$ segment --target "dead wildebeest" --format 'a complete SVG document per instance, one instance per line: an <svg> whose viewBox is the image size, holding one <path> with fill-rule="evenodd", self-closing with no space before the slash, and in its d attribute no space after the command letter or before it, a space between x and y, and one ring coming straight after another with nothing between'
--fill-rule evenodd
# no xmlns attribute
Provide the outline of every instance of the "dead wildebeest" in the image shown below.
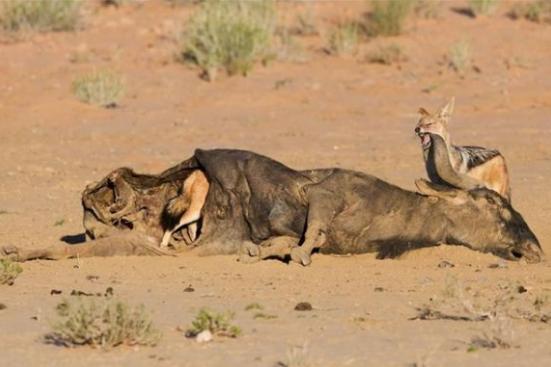
<svg viewBox="0 0 551 367"><path fill-rule="evenodd" d="M353 253L378 252L380 258L395 256L411 249L443 243L461 245L512 260L524 258L529 262L540 262L543 254L537 239L521 216L507 201L491 190L479 188L468 191L441 186L422 180L416 182L419 193L404 190L367 174L341 169L295 171L274 160L251 152L236 150L197 150L193 157L158 175L139 175L126 168L117 169L98 183L89 187L83 192L84 224L88 238L95 240L81 245L54 247L43 250L26 250L4 247L4 253L22 261L34 258L61 258L75 256L144 255L172 254L158 247L164 232L179 221L167 215L166 206L181 194L186 180L195 170L201 170L208 179L209 187L198 227L197 239L193 241L182 230L180 238L171 239L174 246L205 254L227 254L240 253L240 260L251 261L272 257L288 257L305 265L309 264L311 252L317 249L323 253Z"/></svg>

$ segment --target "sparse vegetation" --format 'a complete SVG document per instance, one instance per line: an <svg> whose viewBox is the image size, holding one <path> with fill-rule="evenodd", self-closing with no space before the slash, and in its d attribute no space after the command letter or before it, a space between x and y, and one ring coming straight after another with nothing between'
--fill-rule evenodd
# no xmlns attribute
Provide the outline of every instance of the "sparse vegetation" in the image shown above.
<svg viewBox="0 0 551 367"><path fill-rule="evenodd" d="M400 46L396 44L390 44L381 46L376 50L372 52L367 55L367 61L373 63L379 63L385 65L390 65L408 60L407 59Z"/></svg>
<svg viewBox="0 0 551 367"><path fill-rule="evenodd" d="M432 19L436 18L440 15L441 7L441 0L418 0L414 2L413 11L416 16L427 19Z"/></svg>
<svg viewBox="0 0 551 367"><path fill-rule="evenodd" d="M548 291L534 292L531 297L526 287L512 282L498 284L496 289L477 290L462 285L455 279L446 282L446 286L441 295L432 297L430 304L418 309L418 315L412 319L432 320L439 319L459 321L483 321L484 328L479 334L472 338L467 351L472 352L482 348L489 349L515 347L515 330L513 323L516 319L547 323L551 320L551 309L547 301L549 295Z"/></svg>
<svg viewBox="0 0 551 367"><path fill-rule="evenodd" d="M44 32L53 31L70 31L75 29L79 23L81 15L81 10L82 0L4 0L0 2L0 28L9 32L32 31Z"/></svg>
<svg viewBox="0 0 551 367"><path fill-rule="evenodd" d="M254 302L249 304L245 307L245 311L256 310L262 310L265 308L262 305L256 302Z"/></svg>
<svg viewBox="0 0 551 367"><path fill-rule="evenodd" d="M241 334L241 330L238 326L230 324L233 318L233 314L229 312L219 313L206 309L201 309L193 321L191 327L186 331L186 336L193 337L206 330L210 331L213 335L230 337L235 338Z"/></svg>
<svg viewBox="0 0 551 367"><path fill-rule="evenodd" d="M275 319L279 317L277 315L262 313L264 312L259 312L254 314L253 319L267 319L265 320Z"/></svg>
<svg viewBox="0 0 551 367"><path fill-rule="evenodd" d="M465 40L463 40L451 45L448 56L449 60L449 66L457 72L462 73L466 71L470 67L472 63L471 48L469 42Z"/></svg>
<svg viewBox="0 0 551 367"><path fill-rule="evenodd" d="M392 0L390 1L372 1L372 10L370 14L366 28L367 34L370 36L393 36L401 34L403 31L405 21L412 8L412 0Z"/></svg>
<svg viewBox="0 0 551 367"><path fill-rule="evenodd" d="M155 329L149 315L142 306L136 307L131 307L122 302L109 298L94 299L82 297L77 297L70 300L65 300L57 305L56 312L60 319L52 325L53 331L46 336L47 342L68 347L86 345L97 347L109 348L121 345L138 345L155 346L160 339L161 333Z"/></svg>
<svg viewBox="0 0 551 367"><path fill-rule="evenodd" d="M23 271L20 265L8 259L0 259L0 285L13 285L15 280L22 271Z"/></svg>
<svg viewBox="0 0 551 367"><path fill-rule="evenodd" d="M274 46L276 58L279 60L284 60L294 62L303 62L308 58L305 54L305 50L301 44L289 29L285 28L282 28L277 31L277 36L275 39L275 44Z"/></svg>
<svg viewBox="0 0 551 367"><path fill-rule="evenodd" d="M357 23L353 22L347 22L336 27L332 30L329 36L329 51L334 54L338 55L350 53L356 52L359 38L359 27Z"/></svg>
<svg viewBox="0 0 551 367"><path fill-rule="evenodd" d="M494 348L507 349L514 346L514 330L510 319L506 318L502 315L490 318L490 327L479 335L473 338L472 339L468 350L473 350L481 348L486 349L496 349Z"/></svg>
<svg viewBox="0 0 551 367"><path fill-rule="evenodd" d="M509 16L514 19L525 19L533 22L542 23L551 23L551 0L537 0L539 1L521 2L517 2L510 11Z"/></svg>
<svg viewBox="0 0 551 367"><path fill-rule="evenodd" d="M485 16L492 14L496 9L498 4L498 0L469 0L469 8L473 15L476 16L484 15Z"/></svg>
<svg viewBox="0 0 551 367"><path fill-rule="evenodd" d="M292 33L297 35L304 36L311 36L319 34L316 17L314 12L310 6L307 12L301 13L297 15L296 20L296 25L291 29Z"/></svg>
<svg viewBox="0 0 551 367"><path fill-rule="evenodd" d="M62 218L62 219L57 220L54 224L54 226L61 226L65 223L65 219Z"/></svg>
<svg viewBox="0 0 551 367"><path fill-rule="evenodd" d="M104 107L111 108L117 106L124 93L124 86L122 77L115 73L110 71L95 71L78 77L73 81L72 88L73 92L78 99L83 102Z"/></svg>
<svg viewBox="0 0 551 367"><path fill-rule="evenodd" d="M286 353L286 358L282 361L276 362L276 367L309 367L315 365L310 361L308 346L305 342L302 346L294 346L289 348Z"/></svg>
<svg viewBox="0 0 551 367"><path fill-rule="evenodd" d="M225 70L228 75L247 75L257 61L267 61L270 56L270 47L275 28L275 8L272 0L237 0L233 1L215 0L206 0L192 17L189 25L183 37L182 60L198 65L208 80L214 80L219 69Z"/></svg>

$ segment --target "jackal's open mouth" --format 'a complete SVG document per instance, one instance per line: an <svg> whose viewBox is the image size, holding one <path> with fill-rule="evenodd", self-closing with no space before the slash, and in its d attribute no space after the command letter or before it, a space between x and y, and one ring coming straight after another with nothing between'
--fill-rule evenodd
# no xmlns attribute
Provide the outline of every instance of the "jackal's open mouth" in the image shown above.
<svg viewBox="0 0 551 367"><path fill-rule="evenodd" d="M421 141L421 142L423 149L427 149L430 147L431 143L431 138L429 134L423 133L419 133L418 135Z"/></svg>

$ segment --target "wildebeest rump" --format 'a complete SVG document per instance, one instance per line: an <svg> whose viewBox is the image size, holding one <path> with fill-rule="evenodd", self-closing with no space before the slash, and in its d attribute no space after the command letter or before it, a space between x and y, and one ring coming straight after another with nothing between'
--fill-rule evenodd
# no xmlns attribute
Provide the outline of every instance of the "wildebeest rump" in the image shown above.
<svg viewBox="0 0 551 367"><path fill-rule="evenodd" d="M539 261L542 254L538 241L518 212L498 195L487 189L463 191L418 181L419 193L404 190L367 174L339 169L295 171L274 160L251 152L236 150L197 150L193 157L158 175L139 175L126 168L116 170L98 183L89 187L83 192L84 226L89 237L96 240L83 245L67 246L63 249L33 250L32 254L16 249L3 250L19 260L39 257L52 258L92 255L103 256L109 246L128 248L115 254L166 254L154 245L160 241L163 231L175 219L166 217L164 209L169 200L179 194L183 181L193 170L202 169L211 184L203 212L198 241L188 244L183 234L180 248L193 250L205 254L225 254L241 252L241 260L255 260L274 256L291 258L304 264L310 263L310 253L318 247L323 253L356 253L377 251L381 257L396 255L411 249L443 243L463 245L510 259L524 257L529 261Z"/></svg>

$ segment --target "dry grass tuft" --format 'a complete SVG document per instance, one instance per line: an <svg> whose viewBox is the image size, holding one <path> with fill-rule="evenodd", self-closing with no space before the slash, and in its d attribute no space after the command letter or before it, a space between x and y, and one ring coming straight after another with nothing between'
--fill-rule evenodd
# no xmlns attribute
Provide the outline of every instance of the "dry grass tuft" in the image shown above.
<svg viewBox="0 0 551 367"><path fill-rule="evenodd" d="M234 316L233 313L227 312L223 313L219 313L206 309L201 309L192 322L191 327L187 330L186 335L188 337L195 337L200 333L207 330L211 332L213 335L230 337L234 338L241 335L241 330L238 326L230 324Z"/></svg>
<svg viewBox="0 0 551 367"><path fill-rule="evenodd" d="M407 61L407 58L403 52L400 46L396 44L391 44L387 45L380 46L377 50L373 51L367 55L367 61L371 63L377 63L385 65L390 65L402 62Z"/></svg>
<svg viewBox="0 0 551 367"><path fill-rule="evenodd" d="M401 34L403 31L405 21L411 10L413 4L412 0L393 0L391 1L372 1L372 10L370 14L366 28L367 34L372 37L379 36L393 36Z"/></svg>
<svg viewBox="0 0 551 367"><path fill-rule="evenodd" d="M329 46L329 52L336 55L348 54L356 52L359 40L359 25L355 22L348 22L340 25L334 28L330 33L328 42Z"/></svg>
<svg viewBox="0 0 551 367"><path fill-rule="evenodd" d="M441 7L442 4L440 0L418 0L414 2L413 10L414 14L418 17L426 19L434 19L440 17Z"/></svg>
<svg viewBox="0 0 551 367"><path fill-rule="evenodd" d="M105 70L103 71L96 71L77 77L72 84L72 90L76 97L81 101L86 103L109 108L117 107L121 98L124 94L124 84L121 76L120 76L114 72Z"/></svg>
<svg viewBox="0 0 551 367"><path fill-rule="evenodd" d="M87 345L94 347L112 348L121 345L136 345L155 346L161 338L161 333L154 327L149 315L142 306L136 307L131 307L124 303L110 298L94 299L83 297L77 297L70 300L65 300L57 305L56 312L60 319L52 325L54 331L45 336L47 342L68 347Z"/></svg>
<svg viewBox="0 0 551 367"><path fill-rule="evenodd" d="M13 285L15 280L19 275L23 271L20 265L8 259L0 259L0 285Z"/></svg>
<svg viewBox="0 0 551 367"><path fill-rule="evenodd" d="M469 0L469 8L474 16L481 16L479 15L487 16L492 14L496 9L498 5L498 0Z"/></svg>
<svg viewBox="0 0 551 367"><path fill-rule="evenodd" d="M81 15L81 5L84 3L80 0L4 0L0 2L0 28L8 32L35 31L39 32L58 31L71 31L76 29L80 21Z"/></svg>
<svg viewBox="0 0 551 367"><path fill-rule="evenodd" d="M472 62L471 47L469 41L463 40L452 45L449 50L448 56L449 62L449 66L454 70L459 73L463 73L467 70L472 66Z"/></svg>
<svg viewBox="0 0 551 367"><path fill-rule="evenodd" d="M286 353L286 358L282 361L277 362L275 366L278 367L310 367L315 365L311 360L309 353L309 348L307 343L302 344L304 345L290 347Z"/></svg>
<svg viewBox="0 0 551 367"><path fill-rule="evenodd" d="M509 13L509 16L514 19L525 19L533 22L540 23L551 23L551 0L537 0L539 1L523 2L519 2L515 4Z"/></svg>

